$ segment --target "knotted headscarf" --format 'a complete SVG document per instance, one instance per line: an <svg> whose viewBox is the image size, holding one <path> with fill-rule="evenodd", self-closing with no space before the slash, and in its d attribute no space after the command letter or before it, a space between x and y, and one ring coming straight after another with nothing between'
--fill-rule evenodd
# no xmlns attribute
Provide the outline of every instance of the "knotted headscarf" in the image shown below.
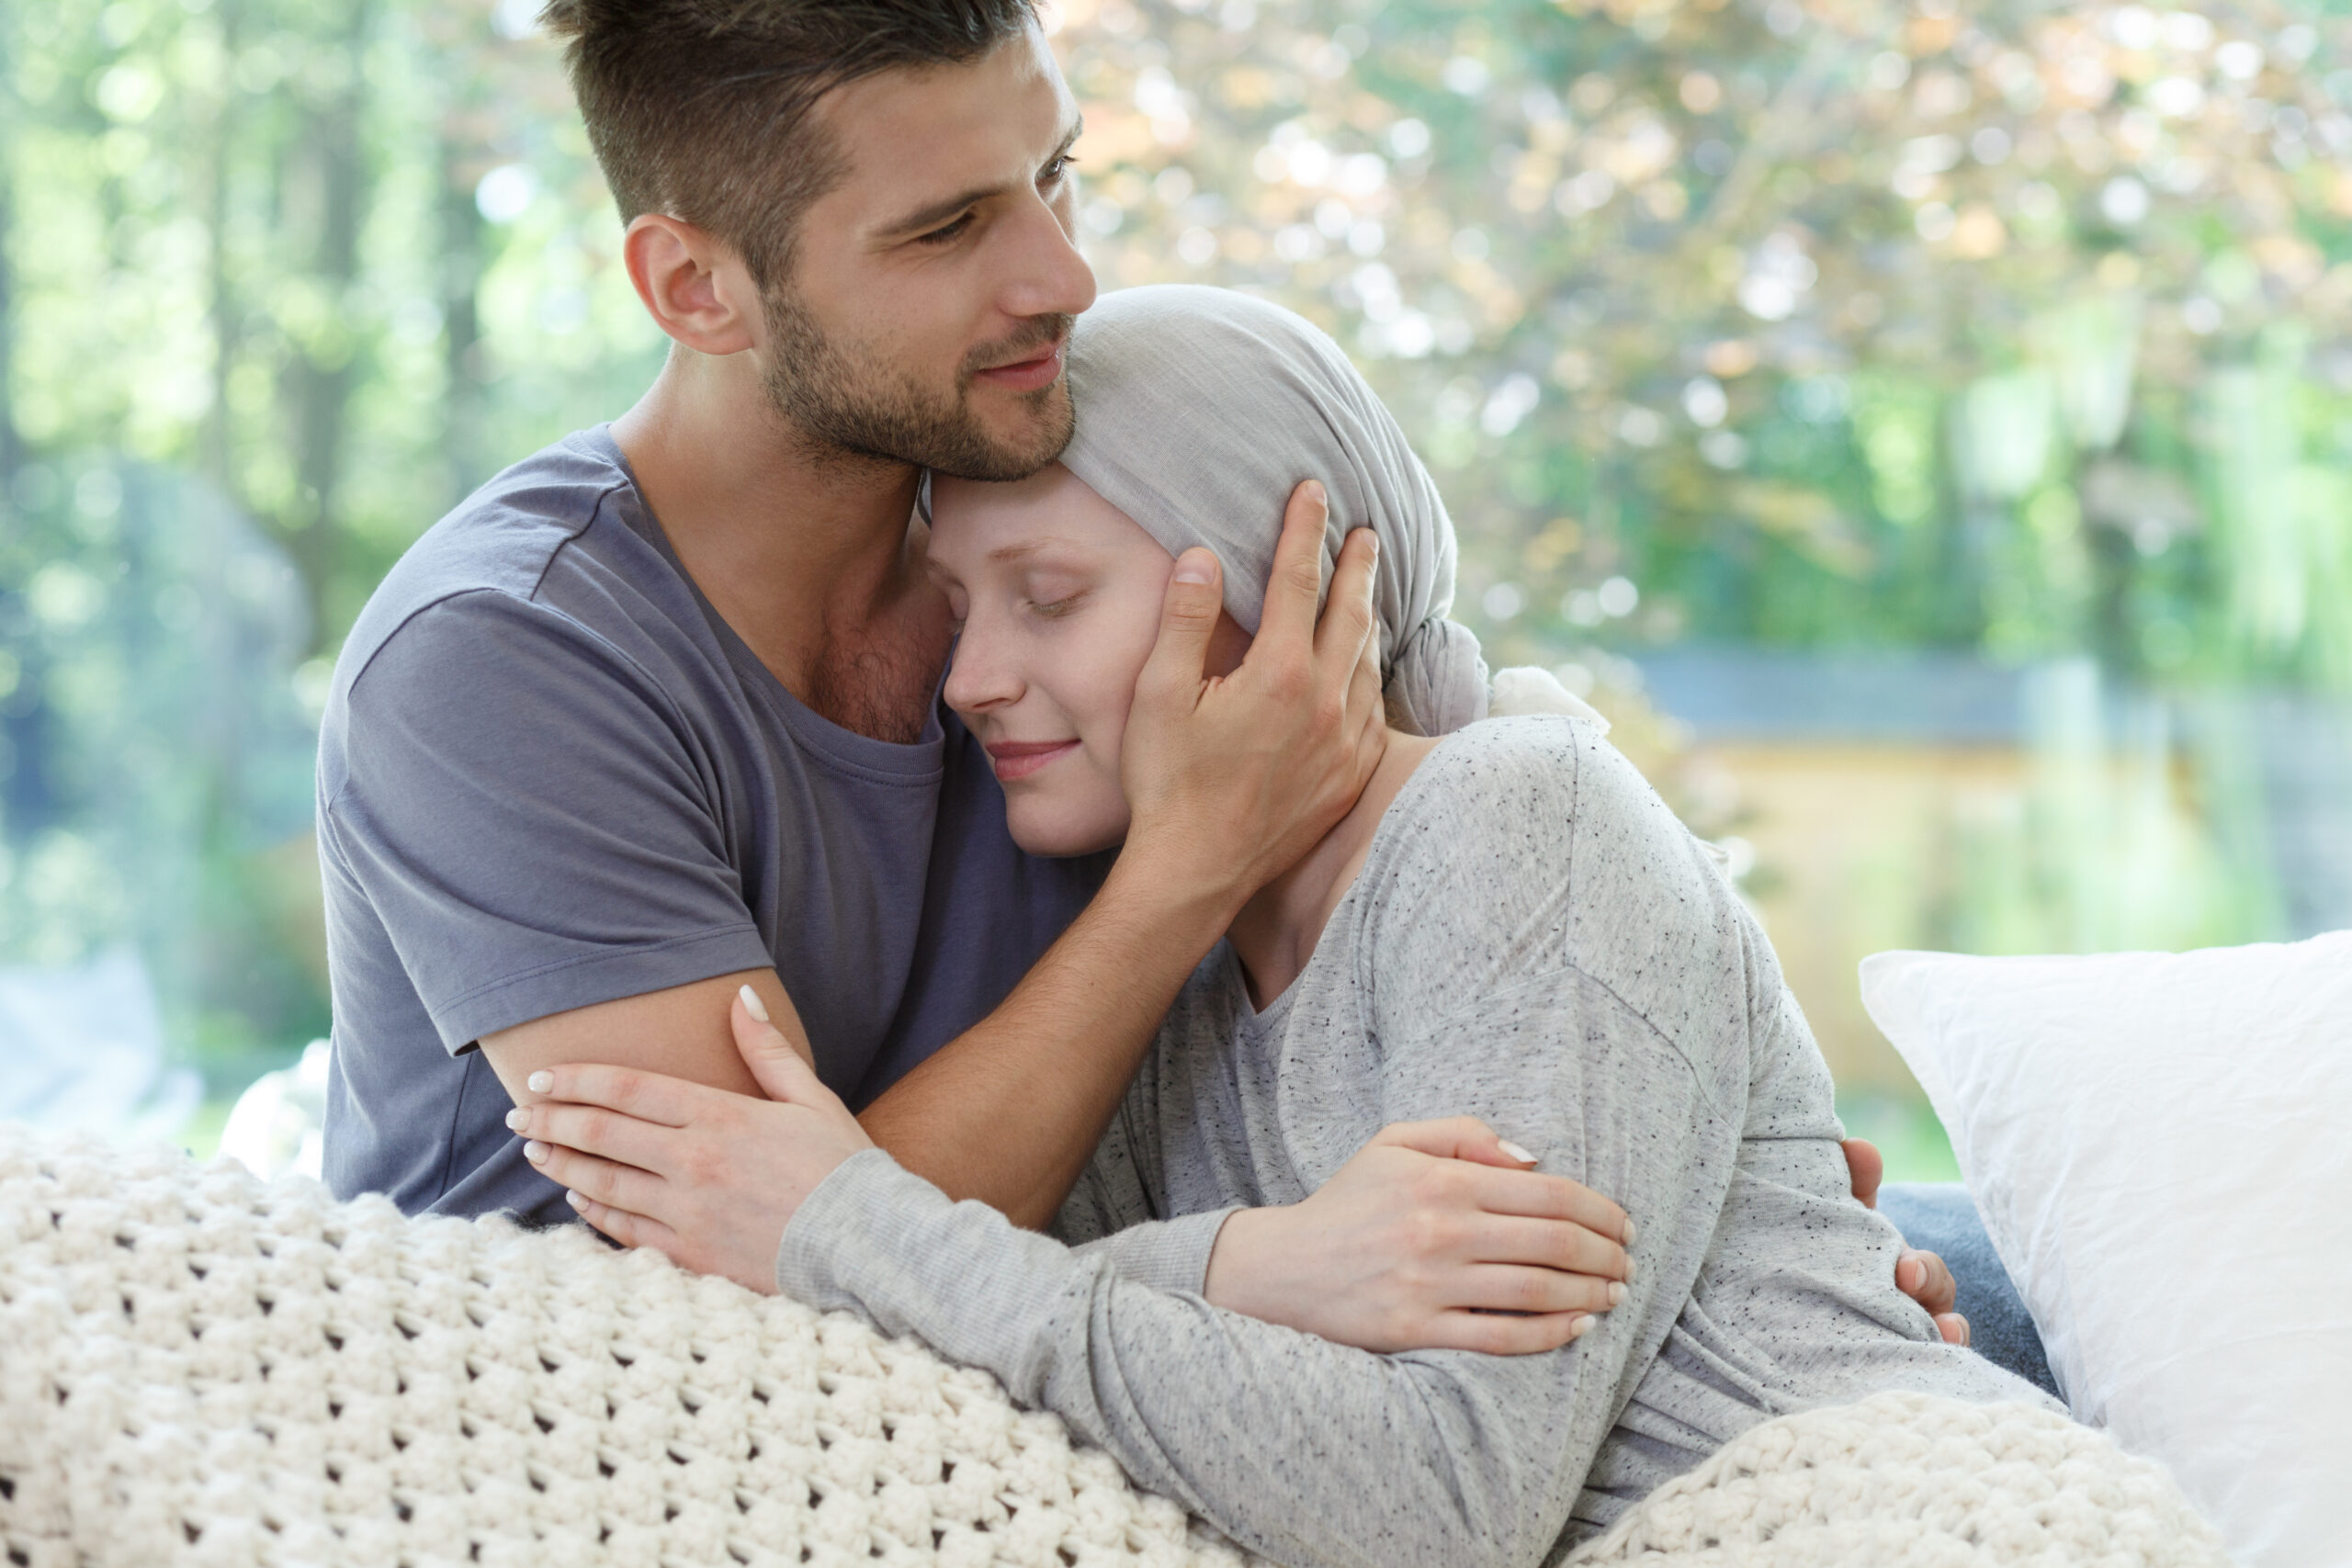
<svg viewBox="0 0 2352 1568"><path fill-rule="evenodd" d="M1198 286L1151 286L1106 293L1078 321L1068 362L1077 429L1060 461L1174 554L1204 545L1220 558L1226 608L1247 631L1257 633L1286 498L1300 480L1319 479L1330 498L1322 559L1326 585L1347 532L1368 525L1379 538L1374 602L1386 695L1419 734L1443 735L1488 714L1487 673L1476 636L1447 617L1455 588L1456 536L1438 489L1388 412L1330 337L1297 314L1245 294Z"/></svg>

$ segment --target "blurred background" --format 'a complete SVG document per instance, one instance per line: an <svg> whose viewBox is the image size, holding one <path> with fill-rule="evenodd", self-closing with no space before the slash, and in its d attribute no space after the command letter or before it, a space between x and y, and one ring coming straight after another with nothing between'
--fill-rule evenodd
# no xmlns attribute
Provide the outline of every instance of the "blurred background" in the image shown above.
<svg viewBox="0 0 2352 1568"><path fill-rule="evenodd" d="M1995 953L2181 947L2300 936L2352 920L2352 21L2265 0L2190 9L1914 0L1060 0L1054 39L1085 110L1083 240L1106 287L1182 278L1260 290L1327 325L1387 397L1442 483L1464 542L1458 614L1502 662L1547 665L1617 718L1617 737L1700 831L1726 841L1838 1074L1849 1123L1886 1145L1895 1175L1951 1175L1951 1151L1907 1075L1859 1009L1855 962L1889 946ZM616 257L619 228L528 0L0 0L0 1113L216 1146L232 1100L329 1028L309 787L315 724L339 638L407 542L499 466L629 404L662 356ZM298 1111L317 1055L245 1116Z"/></svg>

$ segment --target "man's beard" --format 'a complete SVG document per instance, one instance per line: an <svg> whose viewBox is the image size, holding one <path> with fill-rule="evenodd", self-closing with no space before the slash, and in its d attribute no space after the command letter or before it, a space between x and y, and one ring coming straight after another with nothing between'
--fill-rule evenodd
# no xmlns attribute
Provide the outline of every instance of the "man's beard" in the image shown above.
<svg viewBox="0 0 2352 1568"><path fill-rule="evenodd" d="M763 388L775 412L814 442L845 456L910 464L968 480L1001 481L1027 478L1055 459L1069 442L1074 423L1065 378L1020 398L1039 419L1034 438L1013 446L990 435L965 401L975 373L986 364L1002 364L1068 336L1074 318L1062 314L1035 317L1012 337L975 351L957 370L953 395L941 396L904 378L876 373L838 345L797 299L781 290L771 293L764 305L773 354Z"/></svg>

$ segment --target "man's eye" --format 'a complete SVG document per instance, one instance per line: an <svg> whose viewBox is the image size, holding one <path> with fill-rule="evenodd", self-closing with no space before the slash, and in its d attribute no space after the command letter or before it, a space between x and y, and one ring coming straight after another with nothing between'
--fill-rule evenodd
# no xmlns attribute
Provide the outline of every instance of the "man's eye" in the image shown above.
<svg viewBox="0 0 2352 1568"><path fill-rule="evenodd" d="M967 212L948 224L917 236L916 243L923 244L944 244L958 237L969 227L973 220L973 214Z"/></svg>
<svg viewBox="0 0 2352 1568"><path fill-rule="evenodd" d="M1077 607L1085 597L1085 593L1081 591L1050 601L1031 601L1031 607L1035 613L1048 619L1063 617Z"/></svg>
<svg viewBox="0 0 2352 1568"><path fill-rule="evenodd" d="M1050 185L1059 182L1080 160L1073 154L1064 153L1056 157L1039 175L1039 185Z"/></svg>

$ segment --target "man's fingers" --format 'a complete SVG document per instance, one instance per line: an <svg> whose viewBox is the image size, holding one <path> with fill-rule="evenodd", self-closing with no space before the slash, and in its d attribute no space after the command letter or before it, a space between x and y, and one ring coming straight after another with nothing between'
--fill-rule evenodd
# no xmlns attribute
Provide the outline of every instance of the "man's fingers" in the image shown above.
<svg viewBox="0 0 2352 1568"><path fill-rule="evenodd" d="M1883 1178L1883 1158L1874 1145L1867 1140L1851 1137L1841 1144L1849 1166L1850 1185L1854 1197L1867 1208L1874 1209L1876 1197Z"/></svg>
<svg viewBox="0 0 2352 1568"><path fill-rule="evenodd" d="M1968 1319L1956 1313L1945 1313L1937 1315L1935 1320L1939 1335L1946 1343L1965 1348L1971 1343L1971 1333Z"/></svg>
<svg viewBox="0 0 2352 1568"><path fill-rule="evenodd" d="M1179 556L1164 596L1160 629L1138 682L1138 691L1152 693L1167 700L1195 698L1205 675L1209 643L1222 608L1221 567L1214 552L1196 546Z"/></svg>
<svg viewBox="0 0 2352 1568"><path fill-rule="evenodd" d="M1250 652L1263 649L1270 655L1305 659L1315 647L1316 626L1322 588L1322 563L1329 500L1320 482L1309 479L1296 487L1289 499L1268 585L1259 630Z"/></svg>
<svg viewBox="0 0 2352 1568"><path fill-rule="evenodd" d="M1933 1314L1951 1314L1956 1303L1956 1281L1939 1256L1931 1252L1913 1250L1905 1252L1897 1260L1897 1286Z"/></svg>
<svg viewBox="0 0 2352 1568"><path fill-rule="evenodd" d="M526 1145L526 1155L536 1168L560 1185L605 1204L643 1213L657 1202L663 1184L661 1179L642 1168L585 1155L572 1149L535 1140Z"/></svg>
<svg viewBox="0 0 2352 1568"><path fill-rule="evenodd" d="M1363 661L1369 648L1375 678L1377 670L1376 619L1374 609L1374 589L1377 558L1377 536L1368 527L1357 527L1347 535L1337 560L1329 595L1315 629L1315 647L1317 664L1334 668Z"/></svg>
<svg viewBox="0 0 2352 1568"><path fill-rule="evenodd" d="M1635 1265L1621 1245L1578 1223L1563 1219L1491 1216L1480 1222L1468 1236L1469 1256L1478 1263L1530 1266L1592 1277L1604 1282L1632 1280Z"/></svg>
<svg viewBox="0 0 2352 1568"><path fill-rule="evenodd" d="M1470 1311L1450 1311L1439 1314L1415 1343L1432 1348L1460 1349L1496 1355L1534 1354L1556 1349L1582 1337L1596 1320L1590 1313L1572 1312L1527 1316Z"/></svg>

